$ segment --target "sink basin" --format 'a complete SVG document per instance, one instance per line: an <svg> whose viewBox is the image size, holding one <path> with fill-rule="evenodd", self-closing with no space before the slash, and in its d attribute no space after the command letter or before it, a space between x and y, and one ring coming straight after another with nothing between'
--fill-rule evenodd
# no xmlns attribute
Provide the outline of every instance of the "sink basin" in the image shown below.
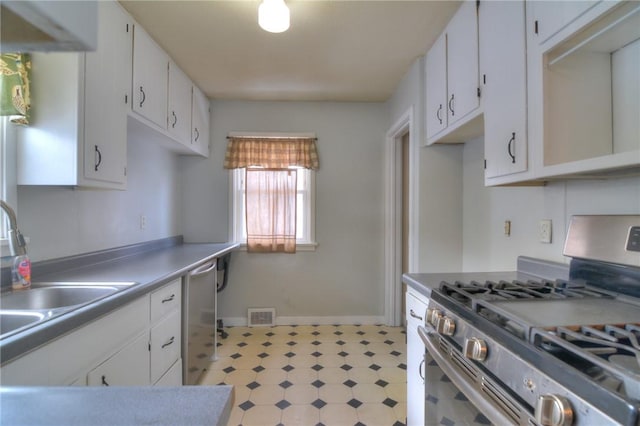
<svg viewBox="0 0 640 426"><path fill-rule="evenodd" d="M0 299L0 308L4 310L45 310L69 307L79 305L83 305L97 300L117 292L130 283L35 283L30 290L15 292L3 295Z"/></svg>
<svg viewBox="0 0 640 426"><path fill-rule="evenodd" d="M31 289L0 294L0 340L45 321L72 311L82 306L106 297L137 283L133 282L37 282L32 284Z"/></svg>
<svg viewBox="0 0 640 426"><path fill-rule="evenodd" d="M0 311L0 335L2 335L43 320L48 315L38 312L4 312Z"/></svg>
<svg viewBox="0 0 640 426"><path fill-rule="evenodd" d="M107 286L103 287L94 286L88 287L75 286L73 287L50 287L34 288L27 291L23 291L9 294L2 297L1 304L1 309L22 310L42 310L66 307L83 304L90 302L114 293L119 289Z"/></svg>

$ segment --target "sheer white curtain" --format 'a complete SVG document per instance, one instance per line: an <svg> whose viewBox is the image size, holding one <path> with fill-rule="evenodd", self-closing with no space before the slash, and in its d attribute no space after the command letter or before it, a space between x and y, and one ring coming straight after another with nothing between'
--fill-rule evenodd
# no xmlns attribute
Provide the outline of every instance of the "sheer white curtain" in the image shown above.
<svg viewBox="0 0 640 426"><path fill-rule="evenodd" d="M275 252L296 253L296 210L297 188L297 174L295 170L287 169L282 170L247 168L246 173L246 208L247 252Z"/></svg>

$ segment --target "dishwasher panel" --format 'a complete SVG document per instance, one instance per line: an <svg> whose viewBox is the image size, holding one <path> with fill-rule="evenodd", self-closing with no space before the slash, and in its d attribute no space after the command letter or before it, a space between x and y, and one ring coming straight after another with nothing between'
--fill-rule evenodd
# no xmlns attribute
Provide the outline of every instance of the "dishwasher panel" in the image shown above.
<svg viewBox="0 0 640 426"><path fill-rule="evenodd" d="M201 376L215 359L217 342L216 327L217 280L216 273L216 261L212 260L198 267L184 277L185 283L183 287L183 346L182 350L183 360L183 385L189 385L197 384Z"/></svg>

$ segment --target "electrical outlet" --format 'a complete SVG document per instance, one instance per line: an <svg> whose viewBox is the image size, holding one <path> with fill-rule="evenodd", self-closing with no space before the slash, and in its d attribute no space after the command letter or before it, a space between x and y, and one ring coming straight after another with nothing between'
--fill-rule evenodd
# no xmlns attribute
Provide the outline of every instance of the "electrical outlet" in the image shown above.
<svg viewBox="0 0 640 426"><path fill-rule="evenodd" d="M539 241L542 243L552 243L552 220L541 220L539 223Z"/></svg>
<svg viewBox="0 0 640 426"><path fill-rule="evenodd" d="M140 224L140 229L143 230L146 228L146 216L144 215L140 215L140 221L139 226Z"/></svg>
<svg viewBox="0 0 640 426"><path fill-rule="evenodd" d="M511 221L509 220L505 220L504 223L504 235L506 236L510 236L511 232Z"/></svg>

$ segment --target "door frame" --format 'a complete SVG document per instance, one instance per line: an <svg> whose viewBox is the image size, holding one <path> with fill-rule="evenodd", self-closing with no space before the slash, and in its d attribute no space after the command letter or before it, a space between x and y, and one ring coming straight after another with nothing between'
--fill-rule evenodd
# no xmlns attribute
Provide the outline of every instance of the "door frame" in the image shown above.
<svg viewBox="0 0 640 426"><path fill-rule="evenodd" d="M417 226L416 213L417 197L416 190L417 168L415 163L417 158L416 145L417 129L415 128L414 107L410 106L389 129L386 136L385 155L385 221L384 266L385 298L384 303L385 323L390 326L400 326L402 322L401 302L402 276L402 139L405 134L409 132L409 186L408 190L409 198L407 205L409 209L408 220L408 267L411 272L415 263Z"/></svg>

